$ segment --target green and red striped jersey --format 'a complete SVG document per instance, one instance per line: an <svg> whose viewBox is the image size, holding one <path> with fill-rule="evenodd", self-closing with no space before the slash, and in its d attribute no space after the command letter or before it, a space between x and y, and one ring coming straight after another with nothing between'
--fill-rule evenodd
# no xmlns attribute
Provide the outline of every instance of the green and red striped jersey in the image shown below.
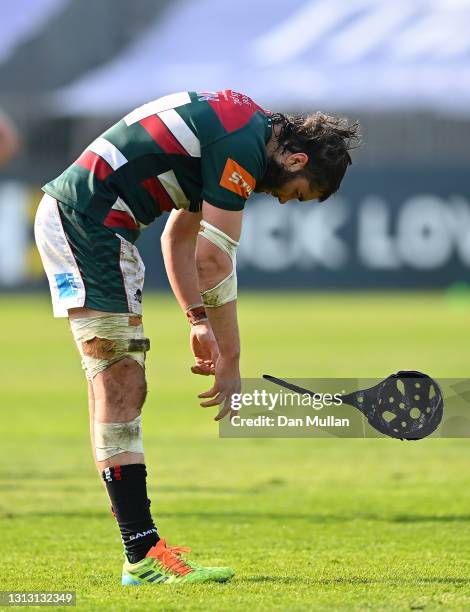
<svg viewBox="0 0 470 612"><path fill-rule="evenodd" d="M200 211L202 199L215 206L229 210L241 210L267 166L266 144L271 136L271 113L264 110L245 95L229 90L216 92L182 92L160 98L135 109L97 138L60 176L43 187L45 192L108 227L125 230L128 238L135 240L140 231L165 211L184 208L190 211Z"/></svg>

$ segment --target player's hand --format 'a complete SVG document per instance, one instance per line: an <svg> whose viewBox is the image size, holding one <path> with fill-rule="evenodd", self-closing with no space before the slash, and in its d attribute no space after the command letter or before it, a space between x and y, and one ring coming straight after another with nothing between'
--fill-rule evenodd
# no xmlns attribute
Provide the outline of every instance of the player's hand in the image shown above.
<svg viewBox="0 0 470 612"><path fill-rule="evenodd" d="M209 323L202 323L191 327L190 338L191 349L196 363L190 368L193 373L207 376L215 373L215 367L219 354L218 345L211 327Z"/></svg>
<svg viewBox="0 0 470 612"><path fill-rule="evenodd" d="M222 406L220 410L214 419L216 422L222 419L228 414L230 414L230 419L238 412L232 409L231 399L233 394L240 393L241 388L241 384L238 359L229 359L219 356L215 369L215 382L211 389L198 395L199 398L206 398L208 399L200 404L203 407L210 407L218 405Z"/></svg>

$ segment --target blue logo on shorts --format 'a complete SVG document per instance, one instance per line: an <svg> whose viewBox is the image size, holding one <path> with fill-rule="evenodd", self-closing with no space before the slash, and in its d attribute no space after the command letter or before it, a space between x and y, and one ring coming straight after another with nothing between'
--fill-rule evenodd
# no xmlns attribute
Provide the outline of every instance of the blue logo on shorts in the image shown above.
<svg viewBox="0 0 470 612"><path fill-rule="evenodd" d="M55 274L56 283L59 291L59 299L62 299L75 296L78 294L79 289L76 282L73 272L67 272L65 273Z"/></svg>

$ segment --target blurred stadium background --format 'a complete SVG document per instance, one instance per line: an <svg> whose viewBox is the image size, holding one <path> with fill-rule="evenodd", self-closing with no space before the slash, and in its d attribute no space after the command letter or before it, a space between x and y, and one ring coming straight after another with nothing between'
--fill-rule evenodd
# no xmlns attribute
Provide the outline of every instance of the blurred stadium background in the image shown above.
<svg viewBox="0 0 470 612"><path fill-rule="evenodd" d="M247 93L266 108L288 112L319 109L358 118L364 126L364 146L354 155L354 164L340 194L324 208L294 203L285 208L272 205L268 216L263 211L268 202L256 195L248 205L239 263L241 287L272 288L444 288L466 280L470 263L470 185L468 174L470 155L470 40L468 33L470 0L398 0L394 2L375 0L293 0L287 5L279 0L255 2L239 0L235 14L231 4L210 0L136 0L130 3L126 0L19 0L3 5L0 26L0 105L19 125L23 145L20 156L0 173L0 288L5 289L44 285L41 268L32 246L31 221L41 185L57 175L99 133L134 106L176 90L233 88ZM158 223L139 240L147 266L147 287L166 287L155 239L163 224Z"/></svg>
<svg viewBox="0 0 470 612"><path fill-rule="evenodd" d="M418 368L434 376L461 377L468 374L470 233L470 0L237 0L236 4L209 0L17 0L2 3L0 25L0 108L16 122L23 143L18 157L0 171L0 314L4 323L0 361L0 454L0 574L1 588L76 589L79 603L92 610L192 609L247 610L455 609L470 609L470 482L467 440L434 439L407 444L391 440L219 440L211 413L198 409L196 397L209 381L188 375L187 327L171 296L146 295L146 329L153 343L148 370L150 392L145 411L146 460L151 475L150 492L160 531L174 543L194 545L197 561L235 564L239 576L231 586L174 592L126 591L119 589L120 540L92 464L88 444L85 385L65 322L52 320L44 276L33 244L32 223L42 184L59 174L98 133L135 106L176 90L232 88L246 93L267 109L286 111L321 110L344 114L363 123L364 140L339 194L323 206L295 203L283 206L256 195L247 204L239 261L241 294L242 373L253 378L265 371L285 377L383 377L401 368ZM145 231L138 243L147 266L147 288L167 289L158 240L164 218Z"/></svg>

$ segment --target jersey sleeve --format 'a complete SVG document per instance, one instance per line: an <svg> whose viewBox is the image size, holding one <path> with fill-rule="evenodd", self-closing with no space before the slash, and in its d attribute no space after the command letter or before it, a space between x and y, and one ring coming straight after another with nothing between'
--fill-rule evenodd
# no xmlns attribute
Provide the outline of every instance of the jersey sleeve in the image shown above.
<svg viewBox="0 0 470 612"><path fill-rule="evenodd" d="M207 145L201 150L201 164L203 188L202 193L202 199L214 206L228 210L238 211L243 209L246 201L255 188L256 184L262 177L265 171L267 161L265 143L260 132L247 126L237 131L230 133Z"/></svg>

